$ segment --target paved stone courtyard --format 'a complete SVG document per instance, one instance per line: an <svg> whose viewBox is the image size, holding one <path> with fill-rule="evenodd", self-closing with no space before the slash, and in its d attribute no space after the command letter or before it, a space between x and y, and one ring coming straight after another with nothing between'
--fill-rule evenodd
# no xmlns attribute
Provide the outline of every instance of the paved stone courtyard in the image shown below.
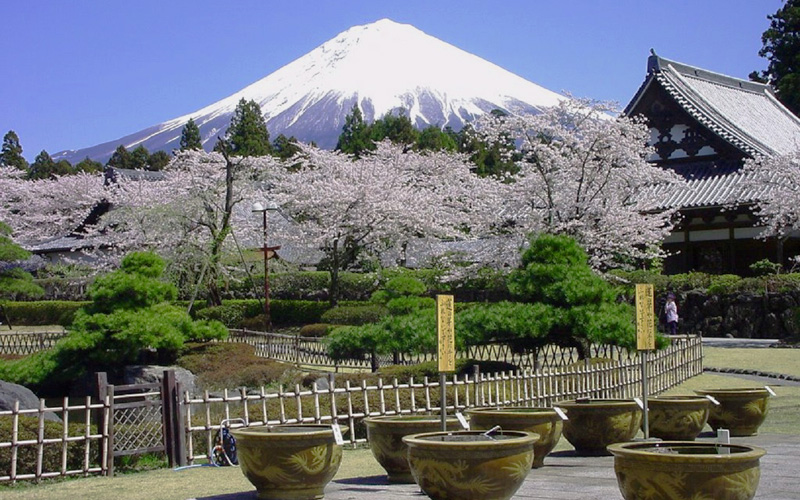
<svg viewBox="0 0 800 500"><path fill-rule="evenodd" d="M611 500L622 499L617 484L613 467L613 457L578 457L571 451L562 451L550 455L545 461L545 466L531 471L523 485L513 498L517 499L564 500ZM755 445L767 449L767 454L761 460L761 481L755 498L759 500L800 500L800 435L786 435L766 434L742 438L732 438L730 442ZM389 485L383 475L334 481L328 485L325 491L325 500L372 500L414 498L421 499L428 498L421 493L416 485ZM245 492L208 497L197 500L251 500L256 498L255 490ZM715 440L711 433L701 434L700 440Z"/></svg>

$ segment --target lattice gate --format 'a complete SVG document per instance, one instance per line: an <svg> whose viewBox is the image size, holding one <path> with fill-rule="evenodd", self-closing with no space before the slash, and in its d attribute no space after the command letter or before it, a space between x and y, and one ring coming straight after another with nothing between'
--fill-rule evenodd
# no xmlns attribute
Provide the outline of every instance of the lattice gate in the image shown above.
<svg viewBox="0 0 800 500"><path fill-rule="evenodd" d="M186 455L183 451L182 432L176 430L181 420L178 398L180 392L173 370L165 371L162 382L139 384L119 385L107 384L106 373L97 374L98 392L106 398L109 405L109 421L100 423L107 426L108 441L105 458L107 465L108 475L114 476L114 458L122 456L159 452L166 453L171 466L184 464Z"/></svg>

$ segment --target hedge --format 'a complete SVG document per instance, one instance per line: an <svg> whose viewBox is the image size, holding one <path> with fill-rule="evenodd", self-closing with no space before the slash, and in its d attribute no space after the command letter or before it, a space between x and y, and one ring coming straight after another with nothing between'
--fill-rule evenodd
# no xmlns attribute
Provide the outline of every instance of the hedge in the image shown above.
<svg viewBox="0 0 800 500"><path fill-rule="evenodd" d="M272 324L287 325L313 323L319 323L322 314L330 308L329 303L316 301L288 300L271 300L269 305ZM195 317L199 319L212 319L220 321L230 328L240 328L244 319L256 317L263 313L263 302L255 299L224 300L223 306L207 307L196 310Z"/></svg>
<svg viewBox="0 0 800 500"><path fill-rule="evenodd" d="M28 302L7 302L3 303L3 307L12 325L25 325L29 326L38 325L56 325L67 326L71 325L75 314L80 308L90 304L90 302L58 301L32 301Z"/></svg>

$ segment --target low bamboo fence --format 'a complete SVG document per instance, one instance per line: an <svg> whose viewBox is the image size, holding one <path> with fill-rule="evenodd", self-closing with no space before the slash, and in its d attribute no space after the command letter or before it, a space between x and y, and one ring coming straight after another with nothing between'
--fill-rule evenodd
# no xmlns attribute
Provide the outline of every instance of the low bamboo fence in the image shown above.
<svg viewBox="0 0 800 500"><path fill-rule="evenodd" d="M365 441L362 421L366 416L440 413L439 381L425 378L401 383L395 379L337 383L340 376L330 373L326 384L270 390L264 387L195 395L175 390L175 405L163 403L164 441L178 443L180 449L173 452L181 465L207 461L212 455L215 436L225 420L232 420L231 427L304 422L345 424L350 428L349 443L354 446ZM68 476L108 475L113 469L113 456L126 453L114 445L113 429L115 404L109 395L99 401L88 398L77 402L66 397L60 405L51 406L41 399L38 409L19 409L19 402L10 410L0 411L0 483ZM491 374L475 371L463 376L451 376L446 379L446 408L449 414L472 407L512 405L551 406L563 400L582 397L603 398L631 398L641 394L641 360L634 354L621 357L607 356L600 364L591 362ZM701 338L683 337L673 340L672 347L648 355L648 392L655 395L703 372ZM46 421L49 413L55 414L61 421Z"/></svg>

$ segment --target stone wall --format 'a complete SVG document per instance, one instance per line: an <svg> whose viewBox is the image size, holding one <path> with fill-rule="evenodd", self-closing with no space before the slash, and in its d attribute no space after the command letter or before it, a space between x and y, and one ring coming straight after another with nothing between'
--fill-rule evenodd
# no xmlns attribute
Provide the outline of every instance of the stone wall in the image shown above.
<svg viewBox="0 0 800 500"><path fill-rule="evenodd" d="M679 333L697 334L708 337L722 337L778 339L799 334L800 327L795 319L796 310L800 304L800 291L777 293L768 293L761 295L746 293L723 295L710 295L699 291L677 292L676 299L679 310ZM656 301L660 312L663 307L667 294L660 294Z"/></svg>

